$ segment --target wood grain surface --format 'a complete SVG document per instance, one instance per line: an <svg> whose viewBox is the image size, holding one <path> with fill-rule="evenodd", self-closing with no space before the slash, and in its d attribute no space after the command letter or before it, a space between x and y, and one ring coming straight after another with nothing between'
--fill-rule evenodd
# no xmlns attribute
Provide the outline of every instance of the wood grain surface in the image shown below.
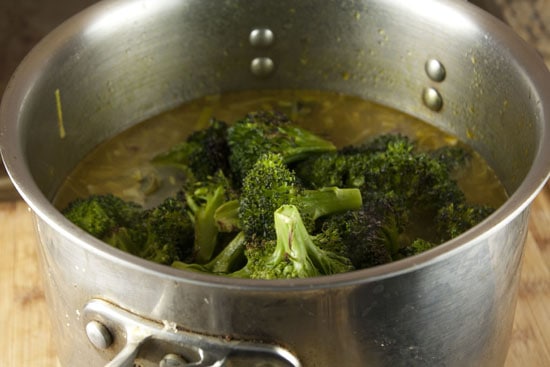
<svg viewBox="0 0 550 367"><path fill-rule="evenodd" d="M21 201L0 202L0 245L2 249L0 259L0 367L50 367L58 365L50 325L50 316L46 307L36 253L37 246L32 217L25 203ZM511 343L505 367L543 367L550 366L550 185L547 185L532 204L529 230L524 255L518 302Z"/></svg>

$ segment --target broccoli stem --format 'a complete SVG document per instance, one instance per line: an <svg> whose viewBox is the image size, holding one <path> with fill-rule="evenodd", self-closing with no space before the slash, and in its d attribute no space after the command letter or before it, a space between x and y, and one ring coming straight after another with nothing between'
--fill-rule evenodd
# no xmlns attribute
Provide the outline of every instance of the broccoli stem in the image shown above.
<svg viewBox="0 0 550 367"><path fill-rule="evenodd" d="M236 199L225 202L220 206L219 206L214 214L214 217L220 232L231 232L239 230L241 227L238 214L239 210L239 201Z"/></svg>
<svg viewBox="0 0 550 367"><path fill-rule="evenodd" d="M172 266L179 269L210 273L219 274L225 274L230 272L244 260L244 251L246 242L244 232L239 232L225 248L209 262L203 265L194 263L190 264L179 261L172 262Z"/></svg>
<svg viewBox="0 0 550 367"><path fill-rule="evenodd" d="M283 278L292 273L292 277L307 277L320 275L320 273L311 260L308 254L308 249L315 247L296 207L292 205L284 205L275 211L274 215L277 238L277 244L275 250L266 263L269 266L276 266L281 263L289 260L293 264L283 270Z"/></svg>
<svg viewBox="0 0 550 367"><path fill-rule="evenodd" d="M214 216L215 211L225 202L225 189L220 186L215 191L210 200L202 207L195 207L195 240L194 244L195 252L195 261L198 263L203 264L207 262L211 259L216 247L217 242L218 228Z"/></svg>
<svg viewBox="0 0 550 367"><path fill-rule="evenodd" d="M314 220L326 215L338 213L361 208L362 204L362 198L360 190L353 188L326 187L316 190L304 190L300 195L300 205L304 208L306 212L311 214Z"/></svg>
<svg viewBox="0 0 550 367"><path fill-rule="evenodd" d="M322 250L316 246L306 227L296 206L292 205L284 205L275 211L275 225L277 236L277 243L276 248L268 262L268 266L276 267L281 263L290 261L291 264L283 269L282 277L310 277L320 275L327 275L346 272L354 269L349 259L332 252Z"/></svg>
<svg viewBox="0 0 550 367"><path fill-rule="evenodd" d="M244 260L244 253L245 245L246 241L244 232L239 232L231 242L213 259L208 263L208 267L212 273L227 273L231 271L235 266L237 264Z"/></svg>
<svg viewBox="0 0 550 367"><path fill-rule="evenodd" d="M310 156L313 154L334 151L336 150L336 146L331 142L309 131L299 127L290 125L282 126L278 128L281 133L292 138L292 145L288 145L280 152L284 158L284 163L292 163L301 160Z"/></svg>
<svg viewBox="0 0 550 367"><path fill-rule="evenodd" d="M323 216L358 209L362 206L362 198L360 190L353 188L326 187L316 190L305 190L299 194L298 206L314 220ZM215 218L219 231L224 232L230 232L242 229L239 219L239 200L231 200L221 205L215 212Z"/></svg>

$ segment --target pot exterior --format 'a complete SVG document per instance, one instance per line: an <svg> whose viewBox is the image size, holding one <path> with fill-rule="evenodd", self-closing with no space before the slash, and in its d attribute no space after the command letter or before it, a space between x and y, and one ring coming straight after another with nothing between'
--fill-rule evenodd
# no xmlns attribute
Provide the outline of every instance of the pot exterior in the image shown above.
<svg viewBox="0 0 550 367"><path fill-rule="evenodd" d="M483 240L475 241L439 260L381 279L363 279L353 283L318 289L296 288L285 291L267 286L255 291L243 288L193 283L187 279L172 279L115 261L109 261L105 256L74 245L50 226L38 219L38 225L48 302L54 318L62 366L75 366L86 360L88 366L103 366L121 351L114 347L104 352L97 351L84 334L86 305L91 299L98 298L130 309L132 313L154 319L161 323L165 319L197 334L224 336L245 340L256 340L285 346L306 366L501 366L506 357L515 308L520 265L527 224L528 212L523 212L510 223Z"/></svg>

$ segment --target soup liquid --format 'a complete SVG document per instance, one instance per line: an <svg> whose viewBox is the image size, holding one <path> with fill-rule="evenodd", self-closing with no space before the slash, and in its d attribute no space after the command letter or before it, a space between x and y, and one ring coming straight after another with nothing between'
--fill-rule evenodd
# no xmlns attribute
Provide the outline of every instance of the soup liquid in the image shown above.
<svg viewBox="0 0 550 367"><path fill-rule="evenodd" d="M247 91L205 97L188 102L173 110L156 116L133 127L100 145L80 162L61 187L56 198L56 206L61 210L75 198L98 194L112 193L126 200L134 201L148 207L156 205L164 198L175 193L179 189L182 178L176 170L156 167L150 164L151 158L183 140L195 130L207 127L211 116L231 124L248 113L259 109L276 110L286 113L296 123L330 140L338 147L359 144L374 136L384 133L401 133L416 141L419 149L432 149L447 145L462 144L457 138L415 118L400 112L359 98L331 92L311 91L279 90L275 91ZM474 153L471 162L457 174L456 179L470 202L498 207L507 199L506 193L493 171L479 155Z"/></svg>

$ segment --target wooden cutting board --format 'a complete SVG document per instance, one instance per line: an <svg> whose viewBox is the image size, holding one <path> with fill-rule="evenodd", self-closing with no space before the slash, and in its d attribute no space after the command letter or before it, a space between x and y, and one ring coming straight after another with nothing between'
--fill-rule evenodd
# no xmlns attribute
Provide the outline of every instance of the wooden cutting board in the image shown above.
<svg viewBox="0 0 550 367"><path fill-rule="evenodd" d="M37 269L36 244L32 215L23 201L0 202L0 245L2 250L0 260L0 367L53 367L58 365L53 338L50 332L50 321L45 302L40 273ZM547 185L533 203L520 283L518 307L516 313L512 339L505 367L543 367L550 366L550 185Z"/></svg>

